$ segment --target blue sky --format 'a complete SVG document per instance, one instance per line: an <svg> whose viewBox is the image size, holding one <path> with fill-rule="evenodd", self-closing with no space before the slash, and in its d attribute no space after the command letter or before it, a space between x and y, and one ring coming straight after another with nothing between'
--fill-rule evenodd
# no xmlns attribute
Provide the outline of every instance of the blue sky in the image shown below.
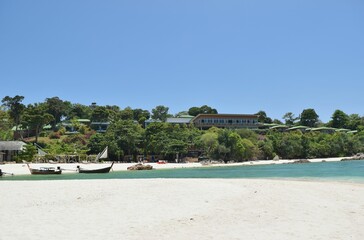
<svg viewBox="0 0 364 240"><path fill-rule="evenodd" d="M57 96L64 100L88 105L95 101L98 105L117 105L123 108L128 106L150 110L158 105L168 106L172 115L194 106L208 105L215 108L221 113L254 113L264 109L269 117L280 119L287 112L293 112L297 117L305 108L314 108L322 121L327 122L335 110L340 109L349 114L356 113L363 115L364 63L364 0L228 0L224 1L204 0L119 0L115 1L71 0L56 1L52 0L1 0L0 8L0 97L20 95L25 96L24 103L44 102L45 98Z"/></svg>

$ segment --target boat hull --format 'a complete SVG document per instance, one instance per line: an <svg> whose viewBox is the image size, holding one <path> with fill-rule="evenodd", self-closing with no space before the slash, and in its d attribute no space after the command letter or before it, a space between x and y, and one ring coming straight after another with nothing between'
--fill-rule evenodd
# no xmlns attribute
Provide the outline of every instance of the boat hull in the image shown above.
<svg viewBox="0 0 364 240"><path fill-rule="evenodd" d="M63 172L60 170L43 170L35 169L31 169L31 174L34 175L49 175L53 174L58 175L56 174L60 174Z"/></svg>
<svg viewBox="0 0 364 240"><path fill-rule="evenodd" d="M109 173L109 172L111 169L114 163L112 163L110 167L103 168L97 169L92 169L94 170L88 169L83 169L79 167L78 166L79 173L84 173L88 174L97 173Z"/></svg>
<svg viewBox="0 0 364 240"><path fill-rule="evenodd" d="M60 167L57 167L57 169L53 167L42 167L38 169L30 168L29 164L27 164L29 170L32 175L57 175L62 173L62 169L61 171Z"/></svg>

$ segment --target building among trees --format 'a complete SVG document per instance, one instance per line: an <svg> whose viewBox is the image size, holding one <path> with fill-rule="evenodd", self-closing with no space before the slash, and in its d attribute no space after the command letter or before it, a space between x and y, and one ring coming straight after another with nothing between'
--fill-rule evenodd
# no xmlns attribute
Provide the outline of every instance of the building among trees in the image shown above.
<svg viewBox="0 0 364 240"><path fill-rule="evenodd" d="M15 156L19 154L20 152L24 150L25 143L21 141L0 141L0 162L7 161L12 161L14 157Z"/></svg>
<svg viewBox="0 0 364 240"><path fill-rule="evenodd" d="M192 121L194 125L194 126L200 129L207 129L212 127L225 128L245 128L254 129L258 128L259 123L258 121L258 117L257 115L249 114L200 114L193 118Z"/></svg>

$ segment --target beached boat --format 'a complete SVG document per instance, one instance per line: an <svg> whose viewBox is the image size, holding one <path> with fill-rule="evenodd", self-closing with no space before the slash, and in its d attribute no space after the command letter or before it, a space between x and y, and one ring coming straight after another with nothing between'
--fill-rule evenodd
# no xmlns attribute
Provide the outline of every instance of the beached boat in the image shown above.
<svg viewBox="0 0 364 240"><path fill-rule="evenodd" d="M95 169L84 169L79 166L77 166L79 173L108 173L112 167L114 163L113 161L111 165L111 166L103 168Z"/></svg>
<svg viewBox="0 0 364 240"><path fill-rule="evenodd" d="M61 171L60 167L55 168L53 167L40 167L39 169L31 168L30 168L29 164L27 164L29 171L30 169L31 174L36 175L47 175L56 174L60 174L62 173L62 169Z"/></svg>

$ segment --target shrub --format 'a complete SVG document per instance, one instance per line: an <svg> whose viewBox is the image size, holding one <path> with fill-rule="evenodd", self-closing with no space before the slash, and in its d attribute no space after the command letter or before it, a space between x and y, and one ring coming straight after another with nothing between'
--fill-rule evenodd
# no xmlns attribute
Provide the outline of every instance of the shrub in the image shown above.
<svg viewBox="0 0 364 240"><path fill-rule="evenodd" d="M52 139L60 139L61 135L59 132L53 132L49 134L49 138Z"/></svg>

